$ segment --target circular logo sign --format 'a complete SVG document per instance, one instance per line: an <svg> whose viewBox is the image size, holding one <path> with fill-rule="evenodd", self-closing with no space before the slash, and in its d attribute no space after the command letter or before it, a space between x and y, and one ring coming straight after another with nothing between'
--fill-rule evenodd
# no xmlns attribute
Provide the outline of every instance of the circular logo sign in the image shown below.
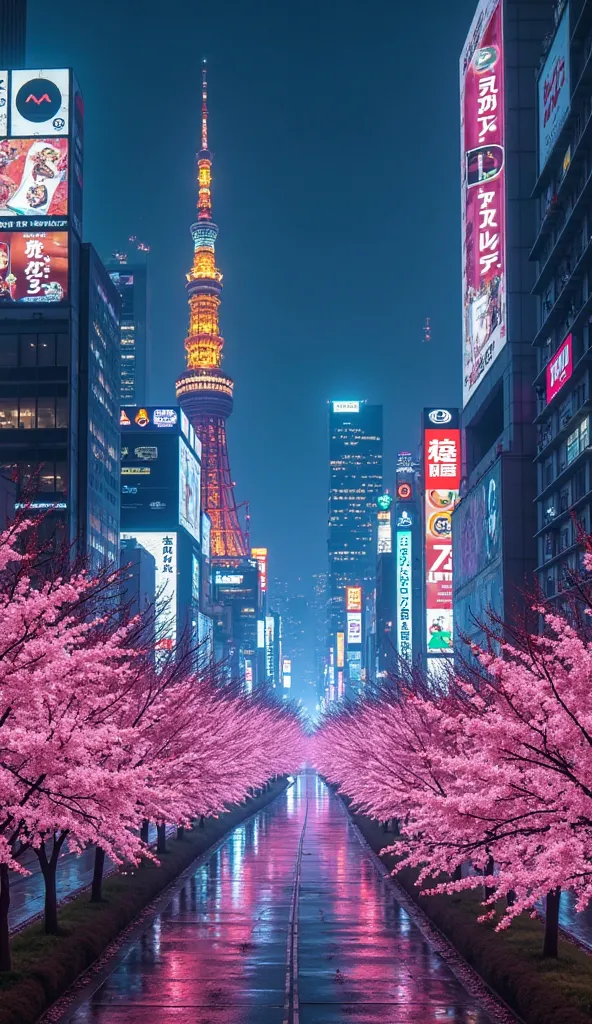
<svg viewBox="0 0 592 1024"><path fill-rule="evenodd" d="M491 69L496 63L498 55L497 49L494 45L480 48L476 52L473 61L474 68L477 74L480 74Z"/></svg>
<svg viewBox="0 0 592 1024"><path fill-rule="evenodd" d="M435 424L441 425L450 423L452 419L452 415L448 410L442 409L432 410L428 415L430 421Z"/></svg>
<svg viewBox="0 0 592 1024"><path fill-rule="evenodd" d="M15 104L18 112L25 119L34 123L41 123L47 121L56 116L62 105L62 93L55 83L45 78L34 78L22 85L17 94Z"/></svg>
<svg viewBox="0 0 592 1024"><path fill-rule="evenodd" d="M451 512L440 512L434 514L430 517L428 529L431 535L437 538L447 537L451 536Z"/></svg>
<svg viewBox="0 0 592 1024"><path fill-rule="evenodd" d="M400 483L397 488L397 495L399 499L406 500L412 497L412 489L410 483Z"/></svg>

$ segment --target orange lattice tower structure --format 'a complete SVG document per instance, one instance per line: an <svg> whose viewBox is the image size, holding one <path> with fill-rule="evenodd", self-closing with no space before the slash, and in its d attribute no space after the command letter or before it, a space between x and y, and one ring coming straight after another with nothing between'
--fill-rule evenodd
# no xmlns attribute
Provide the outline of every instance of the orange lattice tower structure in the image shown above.
<svg viewBox="0 0 592 1024"><path fill-rule="evenodd" d="M201 146L198 156L198 218L191 228L194 245L193 265L187 276L190 315L188 336L185 341L187 367L176 382L177 399L194 427L202 443L202 507L211 518L211 554L213 559L231 560L243 558L249 554L239 520L227 450L226 422L233 409L233 380L221 369L224 341L220 334L218 317L221 300L222 275L215 263L215 245L219 229L212 219L211 186L212 155L208 147L207 79L205 65L202 71L202 101Z"/></svg>

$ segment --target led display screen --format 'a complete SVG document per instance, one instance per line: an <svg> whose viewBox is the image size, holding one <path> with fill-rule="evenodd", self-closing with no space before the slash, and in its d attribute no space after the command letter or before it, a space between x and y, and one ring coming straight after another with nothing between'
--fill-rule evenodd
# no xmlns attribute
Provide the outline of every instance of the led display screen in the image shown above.
<svg viewBox="0 0 592 1024"><path fill-rule="evenodd" d="M55 303L63 301L68 295L68 235L66 231L29 232L25 231L0 231L0 302L5 304L12 303Z"/></svg>
<svg viewBox="0 0 592 1024"><path fill-rule="evenodd" d="M358 612L347 612L347 644L361 644L362 640L362 615Z"/></svg>
<svg viewBox="0 0 592 1024"><path fill-rule="evenodd" d="M200 538L201 502L200 484L201 476L201 469L199 461L182 438L179 438L179 522L191 535L198 543Z"/></svg>
<svg viewBox="0 0 592 1024"><path fill-rule="evenodd" d="M362 611L362 588L359 586L350 586L346 588L346 611L351 612Z"/></svg>
<svg viewBox="0 0 592 1024"><path fill-rule="evenodd" d="M153 528L176 529L179 521L179 481L178 474L180 438L174 434L144 434L137 429L123 434L121 442L121 522L124 529L148 529Z"/></svg>
<svg viewBox="0 0 592 1024"><path fill-rule="evenodd" d="M402 660L411 663L413 658L412 645L412 533L408 530L401 530L396 533L397 609L397 641L396 645L397 653Z"/></svg>
<svg viewBox="0 0 592 1024"><path fill-rule="evenodd" d="M460 73L461 108L462 226L463 312L463 406L468 402L506 344L507 330L505 251L505 182L504 65L502 23L502 0L481 0L461 56Z"/></svg>

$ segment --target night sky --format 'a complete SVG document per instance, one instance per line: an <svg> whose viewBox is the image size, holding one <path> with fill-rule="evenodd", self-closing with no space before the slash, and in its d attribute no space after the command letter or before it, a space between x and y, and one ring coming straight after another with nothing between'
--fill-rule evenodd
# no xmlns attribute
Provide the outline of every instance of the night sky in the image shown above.
<svg viewBox="0 0 592 1024"><path fill-rule="evenodd" d="M214 217L220 228L217 255L225 285L221 317L226 369L235 379L235 411L229 423L230 458L239 501L250 500L253 544L270 547L270 573L290 580L326 569L327 399L366 398L385 406L385 484L393 486L396 451L417 448L422 406L459 403L461 395L458 58L477 0L406 2L399 0L182 0L104 0L89 13L78 0L29 1L28 64L33 67L73 66L85 97L85 235L105 258L133 233L151 245L152 341L151 404L172 402L175 376L183 368L187 315L184 281L193 254L189 228L196 208L195 153L199 143L200 57L208 58ZM432 344L422 344L425 316L432 317Z"/></svg>

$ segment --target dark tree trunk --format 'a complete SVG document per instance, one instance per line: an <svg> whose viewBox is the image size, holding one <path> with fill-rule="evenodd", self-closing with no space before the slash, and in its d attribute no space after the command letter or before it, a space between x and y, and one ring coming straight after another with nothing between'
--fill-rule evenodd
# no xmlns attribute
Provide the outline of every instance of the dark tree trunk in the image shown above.
<svg viewBox="0 0 592 1024"><path fill-rule="evenodd" d="M157 823L157 853L162 854L167 853L166 840L166 823Z"/></svg>
<svg viewBox="0 0 592 1024"><path fill-rule="evenodd" d="M484 875L493 875L495 866L493 857L490 856L488 859L484 869ZM485 898L488 899L493 896L495 892L495 888L491 887L485 886Z"/></svg>
<svg viewBox="0 0 592 1024"><path fill-rule="evenodd" d="M140 833L140 837L143 842L147 844L149 839L149 822L146 818L142 822Z"/></svg>
<svg viewBox="0 0 592 1024"><path fill-rule="evenodd" d="M514 890L509 890L506 897L506 902L508 907L513 905L516 901L516 894Z"/></svg>
<svg viewBox="0 0 592 1024"><path fill-rule="evenodd" d="M0 866L0 972L12 970L12 964L8 916L10 904L10 880L8 866L2 863Z"/></svg>
<svg viewBox="0 0 592 1024"><path fill-rule="evenodd" d="M44 920L45 934L58 934L57 893L56 880L57 865L62 847L67 835L66 831L54 836L53 847L50 857L48 859L45 842L36 850L44 880L45 888Z"/></svg>
<svg viewBox="0 0 592 1024"><path fill-rule="evenodd" d="M182 841L185 837L185 830L184 826L178 826L177 831L177 839Z"/></svg>
<svg viewBox="0 0 592 1024"><path fill-rule="evenodd" d="M102 902L102 888L105 859L105 852L101 847L97 846L95 850L94 868L91 891L91 902Z"/></svg>
<svg viewBox="0 0 592 1024"><path fill-rule="evenodd" d="M389 825L388 820L383 822L382 829L383 833L387 833L389 830Z"/></svg>
<svg viewBox="0 0 592 1024"><path fill-rule="evenodd" d="M559 920L559 909L560 905L561 889L557 888L548 893L546 899L545 929L543 951L543 956L550 958L558 958Z"/></svg>
<svg viewBox="0 0 592 1024"><path fill-rule="evenodd" d="M200 828L204 828L205 826L205 819L204 815L201 815L200 817L199 826Z"/></svg>
<svg viewBox="0 0 592 1024"><path fill-rule="evenodd" d="M455 869L452 875L452 880L456 882L462 880L462 864L459 864Z"/></svg>
<svg viewBox="0 0 592 1024"><path fill-rule="evenodd" d="M393 832L395 836L399 836L400 834L399 819L394 817L393 822Z"/></svg>

